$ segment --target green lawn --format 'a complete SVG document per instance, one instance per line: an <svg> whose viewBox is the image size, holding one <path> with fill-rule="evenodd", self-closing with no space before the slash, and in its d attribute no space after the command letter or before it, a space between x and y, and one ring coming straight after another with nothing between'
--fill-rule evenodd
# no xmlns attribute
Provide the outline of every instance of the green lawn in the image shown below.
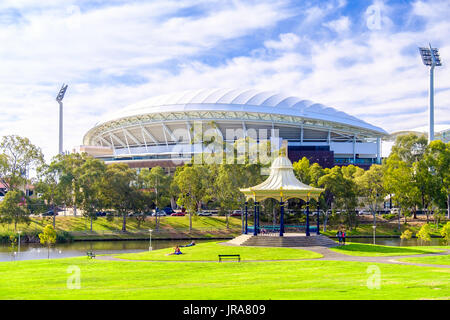
<svg viewBox="0 0 450 320"><path fill-rule="evenodd" d="M398 260L400 261L413 262L418 263L429 264L446 265L450 265L450 255L442 255L438 256L422 257L408 258L404 258Z"/></svg>
<svg viewBox="0 0 450 320"><path fill-rule="evenodd" d="M355 256L392 256L403 255L426 254L440 252L445 250L435 249L439 247L422 247L418 246L404 247L387 246L368 244L353 243L349 243L348 245L331 248L330 250L340 253Z"/></svg>
<svg viewBox="0 0 450 320"><path fill-rule="evenodd" d="M182 255L166 255L173 252L173 248L166 248L149 252L125 254L118 255L115 257L120 258L134 260L150 260L173 261L218 261L218 254L241 254L241 260L272 260L295 259L311 259L323 257L322 255L311 251L298 249L288 248L241 247L223 245L218 242L209 242L198 244L192 247L188 247L180 248Z"/></svg>
<svg viewBox="0 0 450 320"><path fill-rule="evenodd" d="M353 262L328 261L264 262L195 263L139 262L90 260L82 257L76 258L11 262L0 262L0 299L186 299L344 299L450 299L450 270L441 268ZM67 281L69 276L68 269L71 265L78 267L81 273L81 289L67 289ZM371 275L368 266L378 266L381 278L380 289L366 287Z"/></svg>

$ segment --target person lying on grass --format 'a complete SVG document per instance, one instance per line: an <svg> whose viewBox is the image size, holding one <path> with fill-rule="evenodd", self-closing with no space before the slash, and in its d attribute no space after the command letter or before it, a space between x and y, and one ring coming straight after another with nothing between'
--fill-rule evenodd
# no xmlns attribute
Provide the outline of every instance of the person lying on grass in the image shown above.
<svg viewBox="0 0 450 320"><path fill-rule="evenodd" d="M172 253L166 254L169 255L178 255L183 253L181 252L179 247L178 245L174 248L174 252Z"/></svg>
<svg viewBox="0 0 450 320"><path fill-rule="evenodd" d="M190 247L195 245L195 241L193 241L189 244L185 245L181 245L180 247Z"/></svg>

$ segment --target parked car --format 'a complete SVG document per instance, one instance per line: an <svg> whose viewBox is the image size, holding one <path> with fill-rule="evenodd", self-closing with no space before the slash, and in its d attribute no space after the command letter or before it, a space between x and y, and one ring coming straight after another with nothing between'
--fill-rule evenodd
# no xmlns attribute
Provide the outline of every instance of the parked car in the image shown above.
<svg viewBox="0 0 450 320"><path fill-rule="evenodd" d="M152 215L153 216L167 216L167 214L163 211L158 210L158 211L157 213L153 212Z"/></svg>
<svg viewBox="0 0 450 320"><path fill-rule="evenodd" d="M166 207L161 210L164 211L167 215L171 214L175 212L171 207Z"/></svg>
<svg viewBox="0 0 450 320"><path fill-rule="evenodd" d="M199 212L197 213L199 217L200 216L212 216L212 213L207 211L202 211L204 212Z"/></svg>
<svg viewBox="0 0 450 320"><path fill-rule="evenodd" d="M229 215L232 216L241 216L242 214L241 210L235 210Z"/></svg>
<svg viewBox="0 0 450 320"><path fill-rule="evenodd" d="M54 210L50 210L44 213L42 213L42 216L55 216L53 215L57 216L58 214L59 213L52 211Z"/></svg>
<svg viewBox="0 0 450 320"><path fill-rule="evenodd" d="M101 211L97 211L99 212L96 212L96 215L97 217L102 216L106 216L106 212Z"/></svg>
<svg viewBox="0 0 450 320"><path fill-rule="evenodd" d="M185 213L181 212L175 212L170 215L172 216L185 216Z"/></svg>

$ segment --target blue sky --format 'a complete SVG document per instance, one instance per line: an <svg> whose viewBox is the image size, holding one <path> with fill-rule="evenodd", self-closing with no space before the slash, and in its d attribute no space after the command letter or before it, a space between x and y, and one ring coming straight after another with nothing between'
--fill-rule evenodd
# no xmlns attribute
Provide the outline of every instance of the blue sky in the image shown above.
<svg viewBox="0 0 450 320"><path fill-rule="evenodd" d="M450 126L450 76L446 61L450 59L450 20L450 3L446 1L297 1L280 0L276 1L161 0L145 1L64 1L2 0L0 4L0 124L0 135L15 134L26 136L43 148L48 161L57 152L58 118L55 96L63 82L70 84L65 99L65 149L69 150L82 143L83 134L106 114L152 96L184 90L215 87L238 88L242 87L283 92L331 106L392 132L426 126L427 119L428 72L421 62L417 47L431 43L439 48L445 65L436 71L436 125Z"/></svg>

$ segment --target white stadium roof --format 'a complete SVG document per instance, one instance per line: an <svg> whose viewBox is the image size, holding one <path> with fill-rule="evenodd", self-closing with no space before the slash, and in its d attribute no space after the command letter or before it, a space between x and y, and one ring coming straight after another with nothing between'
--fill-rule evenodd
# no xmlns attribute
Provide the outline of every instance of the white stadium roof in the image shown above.
<svg viewBox="0 0 450 320"><path fill-rule="evenodd" d="M327 106L307 100L303 100L297 97L278 93L248 89L201 89L203 90L187 91L154 97L129 106L117 112L107 114L96 126L100 126L108 122L130 117L147 114L174 112L216 111L231 112L244 112L273 114L306 118L334 122L371 131L377 134L385 135L389 134L381 128L372 125L355 117L343 112Z"/></svg>

